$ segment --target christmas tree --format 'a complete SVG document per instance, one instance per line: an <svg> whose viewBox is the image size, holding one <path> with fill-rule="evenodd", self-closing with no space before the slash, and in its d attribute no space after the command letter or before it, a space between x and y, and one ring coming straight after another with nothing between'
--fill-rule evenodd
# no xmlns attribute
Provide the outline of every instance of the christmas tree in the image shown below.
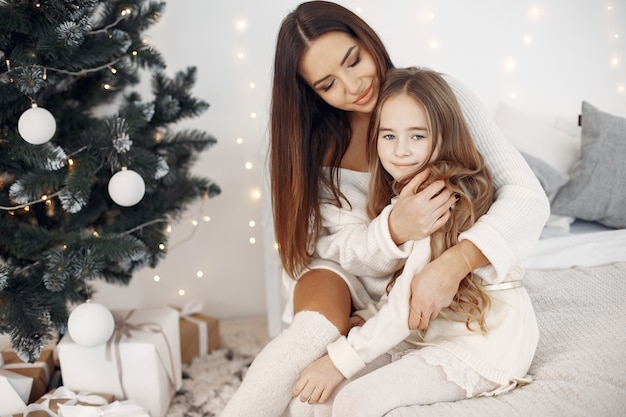
<svg viewBox="0 0 626 417"><path fill-rule="evenodd" d="M166 76L164 58L141 36L143 32L157 21L166 4L142 0L0 0L0 332L10 335L12 346L22 359L33 362L56 333L65 333L70 307L91 298L93 280L102 279L112 283L126 284L140 267L155 267L167 252L167 223L179 218L192 201L219 195L220 188L208 179L191 175L190 169L200 153L216 142L212 135L193 129L173 130L170 126L186 118L195 117L208 108L207 103L192 96L196 72L193 66L170 77ZM150 73L153 99L144 102L139 94L129 88L140 83L140 75Z"/></svg>

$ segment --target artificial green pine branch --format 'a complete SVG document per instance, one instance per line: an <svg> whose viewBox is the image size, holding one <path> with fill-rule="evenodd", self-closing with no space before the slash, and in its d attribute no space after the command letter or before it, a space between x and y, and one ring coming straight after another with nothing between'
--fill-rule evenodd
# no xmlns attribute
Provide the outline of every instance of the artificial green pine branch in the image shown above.
<svg viewBox="0 0 626 417"><path fill-rule="evenodd" d="M22 359L33 362L54 334L65 332L69 306L91 297L95 279L125 286L139 268L156 266L167 254L168 237L165 228L170 221L180 218L186 207L196 199L216 196L221 192L219 186L209 179L192 175L190 169L200 154L216 142L212 135L198 130L175 131L172 125L186 118L196 117L209 108L209 104L193 95L197 69L190 67L170 77L163 72L165 61L156 47L145 42L142 32L154 24L163 12L165 3L145 0L0 0L0 332L9 334L14 348ZM53 137L46 143L35 145L26 142L17 126L20 117L33 103L51 113L56 123ZM116 204L109 194L108 185L111 177L125 167L138 173L145 184L145 193L139 202L128 207ZM153 74L152 99L146 101L129 88L140 82L142 68ZM112 114L100 111L103 105L118 106Z"/></svg>

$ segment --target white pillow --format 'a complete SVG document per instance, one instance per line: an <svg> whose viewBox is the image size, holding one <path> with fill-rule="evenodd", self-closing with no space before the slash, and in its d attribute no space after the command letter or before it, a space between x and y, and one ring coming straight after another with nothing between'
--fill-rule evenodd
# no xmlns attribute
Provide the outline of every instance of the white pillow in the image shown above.
<svg viewBox="0 0 626 417"><path fill-rule="evenodd" d="M544 161L564 175L569 176L570 169L574 163L580 159L581 155L580 139L573 136L537 118L516 109L505 103L499 103L494 115L494 120L503 133L513 144L519 150Z"/></svg>

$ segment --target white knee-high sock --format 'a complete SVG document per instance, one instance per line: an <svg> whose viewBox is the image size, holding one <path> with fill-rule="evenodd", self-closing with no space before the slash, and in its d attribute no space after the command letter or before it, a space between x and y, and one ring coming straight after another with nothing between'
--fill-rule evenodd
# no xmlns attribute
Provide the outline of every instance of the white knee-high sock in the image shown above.
<svg viewBox="0 0 626 417"><path fill-rule="evenodd" d="M285 411L292 397L292 389L301 371L313 361L326 353L326 346L340 336L338 329L320 313L312 311L303 311L296 314L290 326L269 342L254 360L240 386L222 412L221 417L280 417Z"/></svg>

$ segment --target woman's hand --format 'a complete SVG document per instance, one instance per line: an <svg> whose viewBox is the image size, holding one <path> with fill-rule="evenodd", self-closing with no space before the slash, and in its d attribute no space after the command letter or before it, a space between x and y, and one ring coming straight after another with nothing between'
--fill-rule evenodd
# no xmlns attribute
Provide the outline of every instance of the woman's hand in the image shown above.
<svg viewBox="0 0 626 417"><path fill-rule="evenodd" d="M430 322L438 316L441 310L449 306L457 292L461 281L470 271L489 263L484 255L471 241L465 240L447 250L443 254L429 263L413 277L411 284L411 296L409 318L409 329L415 329L426 330Z"/></svg>
<svg viewBox="0 0 626 417"><path fill-rule="evenodd" d="M299 397L301 402L307 402L311 404L318 403L323 403L328 400L335 388L344 380L344 376L340 372L334 365L329 356L325 355L312 363L302 372L292 391L292 397Z"/></svg>
<svg viewBox="0 0 626 417"><path fill-rule="evenodd" d="M389 228L391 237L398 246L409 240L419 240L428 236L445 224L450 216L450 209L456 201L454 194L445 187L445 183L441 180L435 181L419 192L416 192L429 175L429 170L427 169L418 174L403 187L389 216Z"/></svg>

